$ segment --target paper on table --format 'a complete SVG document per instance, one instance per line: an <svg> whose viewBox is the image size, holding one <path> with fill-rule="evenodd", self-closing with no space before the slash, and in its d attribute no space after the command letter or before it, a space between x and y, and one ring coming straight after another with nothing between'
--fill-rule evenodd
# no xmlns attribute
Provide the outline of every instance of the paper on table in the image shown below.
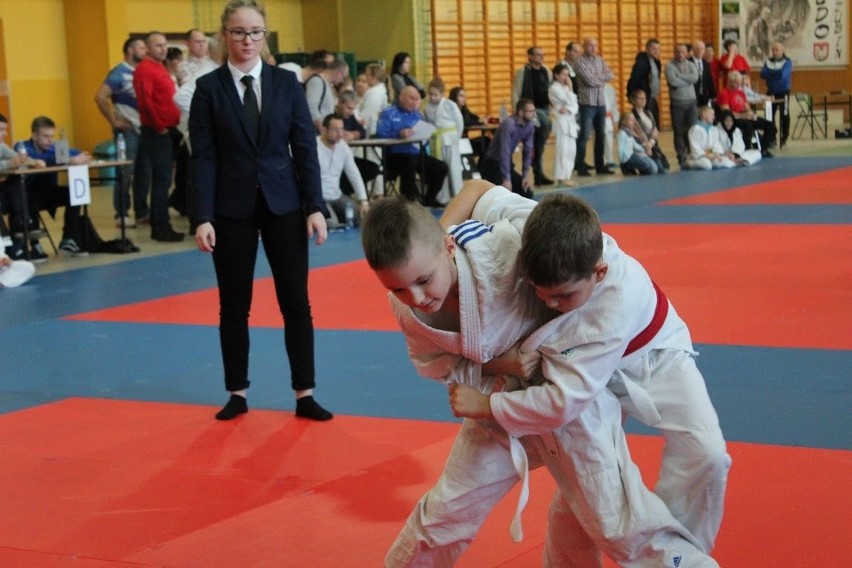
<svg viewBox="0 0 852 568"><path fill-rule="evenodd" d="M425 139L430 138L436 129L435 125L425 121L420 120L412 127L413 133L412 138L419 139Z"/></svg>

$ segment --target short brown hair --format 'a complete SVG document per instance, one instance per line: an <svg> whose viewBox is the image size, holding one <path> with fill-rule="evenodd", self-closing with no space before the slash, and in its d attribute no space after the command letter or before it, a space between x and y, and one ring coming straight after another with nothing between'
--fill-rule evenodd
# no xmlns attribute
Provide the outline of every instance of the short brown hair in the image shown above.
<svg viewBox="0 0 852 568"><path fill-rule="evenodd" d="M551 194L544 197L532 211L525 224L519 256L519 266L533 284L541 286L555 286L588 278L593 274L603 252L603 238L597 214L589 204L577 197L565 194Z"/></svg>
<svg viewBox="0 0 852 568"><path fill-rule="evenodd" d="M370 267L374 270L397 267L409 260L413 243L417 241L434 246L436 250L443 246L446 233L432 212L418 203L408 201L400 197L383 198L372 205L362 223L361 232L361 240L366 259Z"/></svg>

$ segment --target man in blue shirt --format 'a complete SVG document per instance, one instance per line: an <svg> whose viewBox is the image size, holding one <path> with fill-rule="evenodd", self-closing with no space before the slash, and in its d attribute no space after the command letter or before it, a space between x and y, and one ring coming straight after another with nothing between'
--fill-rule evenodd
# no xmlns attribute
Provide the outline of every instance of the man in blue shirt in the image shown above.
<svg viewBox="0 0 852 568"><path fill-rule="evenodd" d="M415 180L415 174L422 169L427 187L426 194L422 200L423 205L431 207L444 207L436 198L448 173L448 166L442 161L422 153L418 143L389 146L384 149L386 167L399 175L401 192L403 196L412 201L419 201L419 193ZM376 138L394 138L407 139L412 137L414 133L413 126L422 119L418 109L421 98L419 93L415 87L409 86L401 90L399 98L393 105L385 109L379 116L376 132Z"/></svg>
<svg viewBox="0 0 852 568"><path fill-rule="evenodd" d="M37 212L45 209L54 217L59 206L65 206L63 233L59 248L61 253L70 256L84 256L88 254L79 247L81 225L80 220L81 206L70 206L69 192L67 186L59 186L57 172L26 176L26 183L29 217L28 230L38 229ZM49 117L39 116L32 121L30 139L18 142L15 146L16 151L21 153L25 151L30 160L34 160L37 166L46 167L58 165L54 143L55 133L55 124ZM23 233L23 210L20 192L10 190L11 212L10 219L13 233ZM76 149L69 149L70 165L86 164L92 159L89 154ZM43 262L47 257L37 240L32 240L30 261Z"/></svg>
<svg viewBox="0 0 852 568"><path fill-rule="evenodd" d="M770 47L771 55L762 68L760 75L766 81L768 94L774 99L772 111L772 121L775 121L775 114L779 109L781 114L780 129L781 134L780 143L782 147L786 144L789 133L790 120L789 111L789 94L791 90L792 60L786 56L783 44L776 42Z"/></svg>

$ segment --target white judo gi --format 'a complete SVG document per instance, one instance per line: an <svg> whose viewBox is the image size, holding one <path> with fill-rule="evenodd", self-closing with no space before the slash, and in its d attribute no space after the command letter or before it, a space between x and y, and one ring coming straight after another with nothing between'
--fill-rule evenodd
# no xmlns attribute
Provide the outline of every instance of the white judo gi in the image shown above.
<svg viewBox="0 0 852 568"><path fill-rule="evenodd" d="M720 137L720 131L712 125L708 127L701 121L689 128L688 134L689 150L683 167L687 169L699 169L706 170L732 168L736 166L735 162L724 155L725 150Z"/></svg>
<svg viewBox="0 0 852 568"><path fill-rule="evenodd" d="M493 420L465 420L437 484L419 501L385 559L385 566L451 566L469 545L489 513L520 479L524 483L518 513L513 521L512 537L520 539L519 513L527 497L526 469L546 465L556 480L560 491L551 512L560 530L549 532L545 555L545 566L601 566L599 547L623 566L716 566L715 562L703 554L697 541L671 514L662 501L644 486L636 466L631 462L621 422L621 408L611 392L601 389L567 425L555 424L541 434L520 439L508 435L505 428ZM410 355L420 375L444 381L462 383L490 393L493 379L481 377L481 364L504 352L554 313L548 312L518 272L516 262L522 224L535 202L521 199L510 218L488 226L471 220L451 230L456 239L461 333L433 329L419 320L410 308L390 295L391 303L407 340Z"/></svg>
<svg viewBox="0 0 852 568"><path fill-rule="evenodd" d="M759 149L746 149L743 137L740 128L734 127L733 132L732 139L728 135L721 123L714 126L719 132L719 137L720 143L725 152L729 151L736 155L740 158L742 165L753 165L762 160L762 155Z"/></svg>
<svg viewBox="0 0 852 568"><path fill-rule="evenodd" d="M579 126L577 120L579 112L578 96L566 86L554 80L550 87L548 94L554 117L553 121L556 138L555 147L554 170L553 176L555 180L570 180L573 172L576 153L576 140L579 133Z"/></svg>
<svg viewBox="0 0 852 568"><path fill-rule="evenodd" d="M437 197L441 201L448 201L459 192L462 186L462 164L459 144L464 128L464 121L458 105L452 100L443 97L437 104L429 102L424 109L424 116L425 120L435 125L436 130L432 137L430 144L432 156L445 162L449 168L449 172Z"/></svg>

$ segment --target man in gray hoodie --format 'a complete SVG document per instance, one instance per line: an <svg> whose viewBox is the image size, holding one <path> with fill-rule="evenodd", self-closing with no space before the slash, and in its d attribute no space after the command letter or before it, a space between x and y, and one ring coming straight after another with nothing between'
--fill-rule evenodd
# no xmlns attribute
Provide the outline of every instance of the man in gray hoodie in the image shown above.
<svg viewBox="0 0 852 568"><path fill-rule="evenodd" d="M700 78L695 64L687 59L688 48L687 44L676 44L674 54L674 58L666 65L665 74L669 89L671 118L674 138L674 145L679 164L682 166L688 152L688 130L697 120L697 102L694 85Z"/></svg>

